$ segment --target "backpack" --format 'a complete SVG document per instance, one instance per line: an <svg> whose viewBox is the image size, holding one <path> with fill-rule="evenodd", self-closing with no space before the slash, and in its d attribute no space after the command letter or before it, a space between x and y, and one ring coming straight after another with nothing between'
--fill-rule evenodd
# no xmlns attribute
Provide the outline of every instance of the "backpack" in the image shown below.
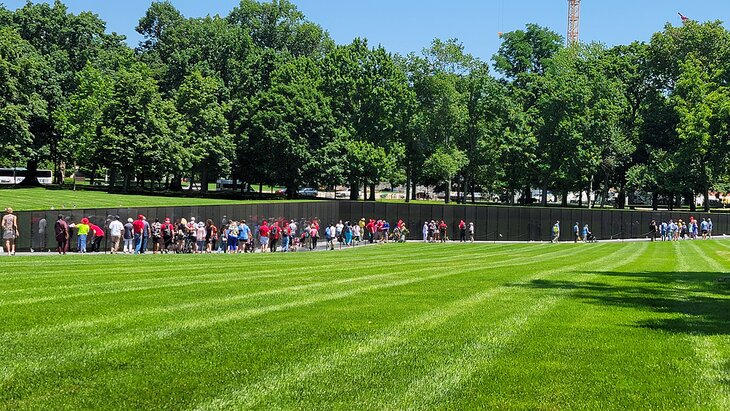
<svg viewBox="0 0 730 411"><path fill-rule="evenodd" d="M169 224L165 224L163 233L165 237L172 237L172 226Z"/></svg>

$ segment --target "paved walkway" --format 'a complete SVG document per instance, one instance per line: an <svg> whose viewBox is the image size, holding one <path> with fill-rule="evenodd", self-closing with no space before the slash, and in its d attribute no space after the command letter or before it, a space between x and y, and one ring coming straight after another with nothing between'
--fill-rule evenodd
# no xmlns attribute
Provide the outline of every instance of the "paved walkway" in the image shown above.
<svg viewBox="0 0 730 411"><path fill-rule="evenodd" d="M550 244L550 241L476 241L472 243L468 242L464 245L475 244ZM44 252L35 251L27 252L17 252L16 256L47 256L58 255L55 251L51 250ZM599 242L617 243L626 242L644 242L651 241L647 238L636 238L634 239L625 239L599 240ZM344 247L340 248L339 244L335 242L335 251L353 249L365 246L374 246L378 243L370 244L364 243L354 247ZM327 246L325 242L320 241L316 249L310 251L316 251L318 252L327 251ZM709 241L725 240L730 239L728 236L723 234L722 236L715 236ZM107 252L81 254L73 252L67 253L70 255L86 255L109 254L108 250ZM297 252L308 252L309 250L299 246ZM562 241L561 244L573 244L573 241ZM421 241L415 240L410 240L409 243L421 243ZM450 241L446 244L458 244L458 241ZM152 251L148 251L145 255L153 255ZM118 254L125 255L123 252ZM703 240L694 240L698 242ZM683 241L690 241L688 240L680 240ZM578 243L583 245L583 242ZM3 253L2 255L7 255Z"/></svg>

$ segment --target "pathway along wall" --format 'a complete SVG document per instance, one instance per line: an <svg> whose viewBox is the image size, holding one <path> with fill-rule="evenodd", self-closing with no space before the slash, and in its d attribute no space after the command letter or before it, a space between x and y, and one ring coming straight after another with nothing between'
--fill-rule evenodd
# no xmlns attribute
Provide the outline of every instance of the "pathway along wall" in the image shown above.
<svg viewBox="0 0 730 411"><path fill-rule="evenodd" d="M53 228L59 214L64 215L68 221L78 222L83 217L88 217L92 222L105 228L111 216L119 215L123 222L142 213L151 223L158 217L162 222L167 216L173 220L195 217L197 221L211 220L217 225L228 219L246 219L252 226L265 219L270 221L279 219L294 220L300 224L317 218L323 225L340 220L355 222L362 218L387 219L393 227L398 220L403 220L410 231L409 239L420 239L424 221L443 219L449 226L448 232L451 239L458 239L458 224L460 219L474 223L476 241L550 241L551 229L556 220L561 220L561 241L572 241L572 228L576 221L582 226L587 223L598 239L617 239L644 238L649 230L649 223L653 218L658 222L671 219L689 221L690 216L700 219L709 217L713 219L715 236L729 233L730 215L681 212L621 211L617 210L520 207L404 204L338 201L324 202L282 203L193 207L176 207L60 210L25 212L18 213L21 236L18 243L19 249L26 251L32 248L37 251L52 249L55 245Z"/></svg>

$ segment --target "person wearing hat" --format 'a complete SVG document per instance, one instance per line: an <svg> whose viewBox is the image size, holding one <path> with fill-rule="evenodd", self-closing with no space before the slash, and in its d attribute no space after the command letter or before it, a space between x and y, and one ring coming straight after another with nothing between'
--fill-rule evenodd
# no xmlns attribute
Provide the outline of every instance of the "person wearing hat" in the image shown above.
<svg viewBox="0 0 730 411"><path fill-rule="evenodd" d="M140 213L137 218L133 223L134 243L134 254L139 254L142 252L143 244L143 233L145 226L144 216Z"/></svg>
<svg viewBox="0 0 730 411"><path fill-rule="evenodd" d="M174 239L174 235L175 229L171 222L171 218L165 218L164 222L161 227L162 234L163 248L163 253L169 253Z"/></svg>
<svg viewBox="0 0 730 411"><path fill-rule="evenodd" d="M90 222L87 217L82 218L80 223L75 226L77 230L77 251L80 253L86 253L87 249L87 238L90 231Z"/></svg>
<svg viewBox="0 0 730 411"><path fill-rule="evenodd" d="M57 244L57 252L64 255L68 252L69 231L68 223L65 220L63 215L59 215L54 227L55 236Z"/></svg>
<svg viewBox="0 0 730 411"><path fill-rule="evenodd" d="M134 234L133 221L134 221L131 217L127 219L127 223L124 226L123 239L124 237L124 253L132 254L134 250Z"/></svg>
<svg viewBox="0 0 730 411"><path fill-rule="evenodd" d="M19 236L19 232L17 224L17 217L13 213L13 209L9 207L5 209L5 214L2 219L3 239L4 239L6 251L9 256L15 255L16 249L15 244L16 240Z"/></svg>
<svg viewBox="0 0 730 411"><path fill-rule="evenodd" d="M109 225L110 236L112 241L111 254L116 254L118 251L123 233L124 233L124 228L123 224L119 220L119 216L114 216L111 221Z"/></svg>

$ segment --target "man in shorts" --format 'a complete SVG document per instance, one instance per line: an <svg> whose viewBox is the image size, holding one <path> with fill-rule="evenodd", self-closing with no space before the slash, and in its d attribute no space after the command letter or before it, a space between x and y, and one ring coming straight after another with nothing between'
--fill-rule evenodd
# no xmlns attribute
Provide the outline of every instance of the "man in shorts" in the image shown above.
<svg viewBox="0 0 730 411"><path fill-rule="evenodd" d="M269 243L270 227L265 219L262 224L259 228L259 240L261 247L261 253L265 253L268 247Z"/></svg>

